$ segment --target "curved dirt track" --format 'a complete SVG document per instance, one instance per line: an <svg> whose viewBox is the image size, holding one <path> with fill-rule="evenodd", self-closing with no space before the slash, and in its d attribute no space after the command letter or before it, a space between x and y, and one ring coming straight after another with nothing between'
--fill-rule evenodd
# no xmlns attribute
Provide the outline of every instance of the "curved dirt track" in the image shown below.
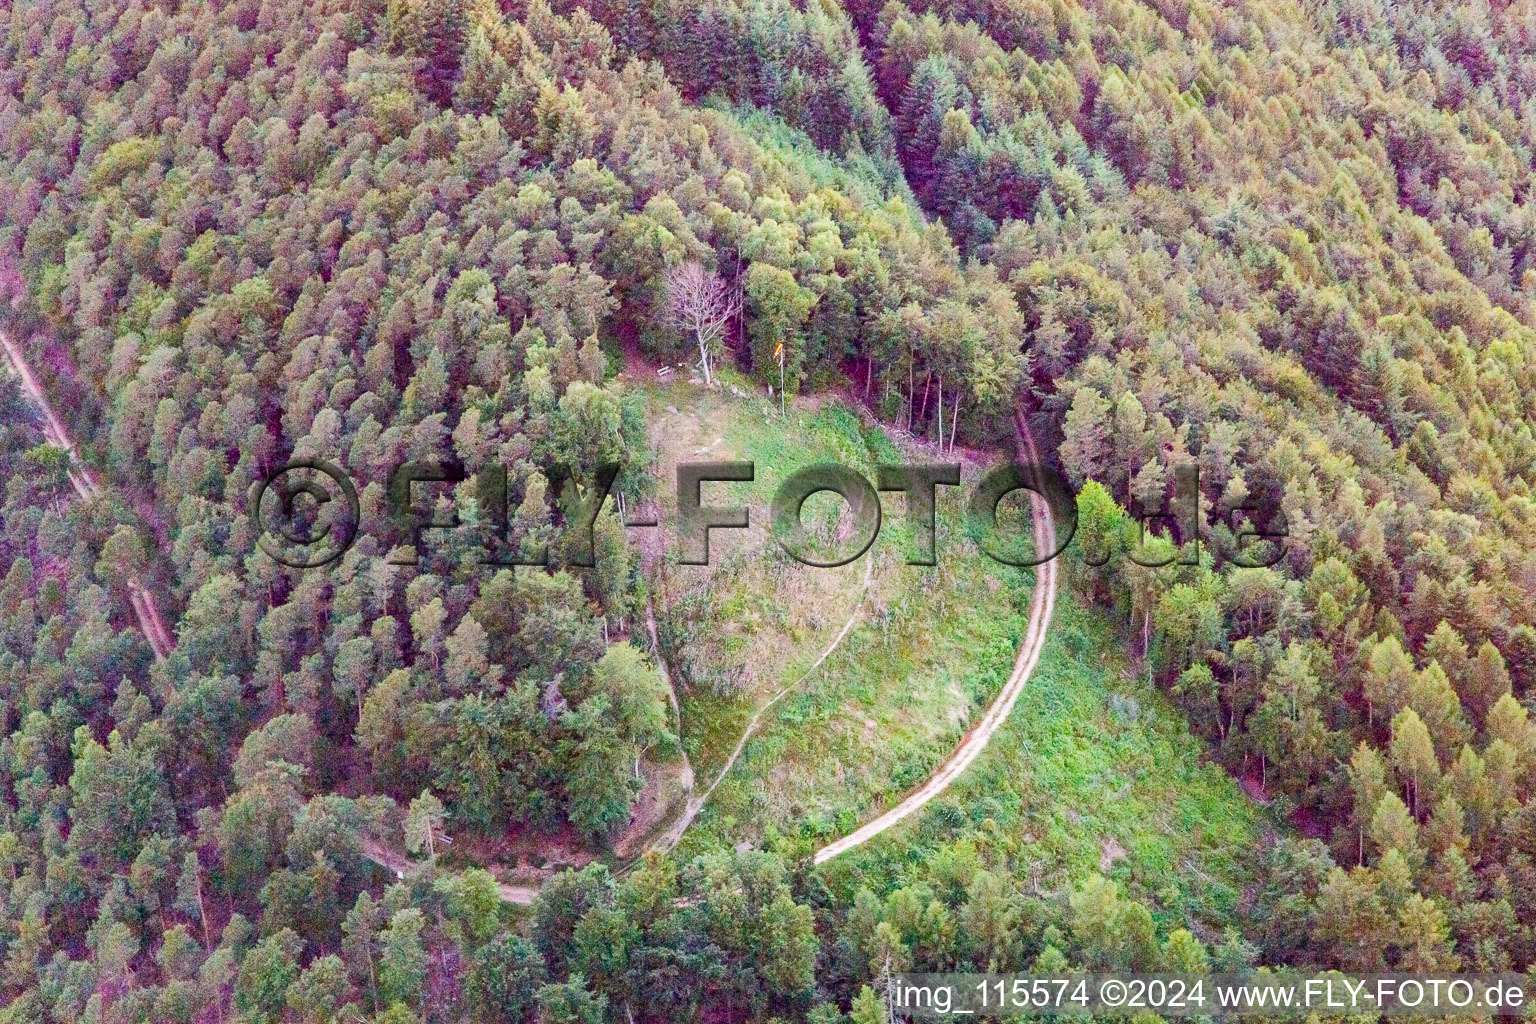
<svg viewBox="0 0 1536 1024"><path fill-rule="evenodd" d="M821 864L869 840L916 813L948 787L980 754L999 727L1006 721L1040 657L1054 607L1057 582L1056 559L1038 567L1030 616L1014 667L1006 683L977 726L966 734L945 763L921 786L888 811L848 835L824 847L814 855L814 864ZM1031 493L1031 505L1037 551L1049 551L1055 548L1055 535L1049 507L1041 496ZM1015 424L1024 453L1033 464L1039 464L1038 452L1023 415L1015 414Z"/></svg>
<svg viewBox="0 0 1536 1024"><path fill-rule="evenodd" d="M77 450L15 342L8 336L0 333L0 342L23 389L42 413L45 439L54 446L66 450L72 463L67 470L69 481L82 501L90 501L101 495L101 485L95 475L79 458ZM127 584L131 606L139 626L157 659L164 660L174 647L174 641L158 611L151 594L133 578Z"/></svg>

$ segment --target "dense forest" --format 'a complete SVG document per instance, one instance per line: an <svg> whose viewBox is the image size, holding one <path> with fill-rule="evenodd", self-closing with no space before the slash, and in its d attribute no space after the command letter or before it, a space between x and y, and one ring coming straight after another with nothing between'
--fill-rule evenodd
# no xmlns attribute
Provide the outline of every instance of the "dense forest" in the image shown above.
<svg viewBox="0 0 1536 1024"><path fill-rule="evenodd" d="M0 326L39 378L100 486L86 496L20 380L0 379L0 1018L18 1021L886 1021L876 989L896 969L1201 969L1268 964L1360 970L1526 970L1536 950L1536 223L1531 212L1536 116L1531 5L1066 0L649 2L16 0L0 37ZM1005 449L1019 408L1052 460L1079 489L1079 535L1062 561L1075 599L1103 614L1216 759L1285 821L1242 908L1179 919L1152 892L1094 874L1057 893L1029 887L1027 842L936 818L937 856L914 856L901 878L831 884L793 847L596 862L547 877L529 908L505 902L491 863L506 836L537 835L601 854L632 818L654 753L678 746L667 676L645 632L649 567L610 503L597 517L597 569L481 564L564 549L597 466L617 463L626 500L649 500L645 413L617 373L626 361L734 368L759 387L849 395L885 423L940 446ZM356 481L364 529L325 571L292 572L261 553L247 511L252 484L293 458L335 461ZM388 513L391 470L410 459L462 465L465 482L416 489L419 518L467 528L420 535ZM1135 516L1167 507L1183 466L1200 468L1202 537L1140 531ZM1245 568L1234 509L1265 502L1281 510L1287 536L1274 565ZM495 465L508 473L504 518L472 478ZM164 644L134 618L146 592L171 625Z"/></svg>

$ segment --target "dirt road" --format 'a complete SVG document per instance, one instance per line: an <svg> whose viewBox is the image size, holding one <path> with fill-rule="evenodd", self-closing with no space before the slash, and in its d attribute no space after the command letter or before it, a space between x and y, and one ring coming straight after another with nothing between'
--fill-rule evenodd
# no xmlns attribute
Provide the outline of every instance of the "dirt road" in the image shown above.
<svg viewBox="0 0 1536 1024"><path fill-rule="evenodd" d="M12 370L20 380L24 390L41 412L44 422L44 436L51 445L66 450L71 458L67 474L73 488L83 501L90 501L101 495L101 484L96 476L80 459L76 448L15 342L8 336L0 333L0 345L4 348ZM174 641L157 609L152 595L134 579L129 579L127 585L131 607L138 623L157 659L164 660L174 647Z"/></svg>
<svg viewBox="0 0 1536 1024"><path fill-rule="evenodd" d="M968 732L945 763L923 784L894 807L847 836L824 847L814 855L814 864L820 864L862 844L916 813L946 789L980 754L996 731L1007 719L1039 659L1054 607L1057 582L1057 567L1055 558L1038 568L1031 613L1012 673L999 694L976 727ZM1036 547L1041 552L1055 548L1055 534L1049 509L1042 496L1030 494ZM1023 416L1015 416L1023 454L1035 464L1039 463L1038 451Z"/></svg>
<svg viewBox="0 0 1536 1024"><path fill-rule="evenodd" d="M373 840L362 837L359 844L361 851L368 860L394 873L397 879L403 879L423 867L424 863L411 860L404 855ZM530 905L538 894L535 888L498 882L497 886L500 897L503 902L521 905Z"/></svg>

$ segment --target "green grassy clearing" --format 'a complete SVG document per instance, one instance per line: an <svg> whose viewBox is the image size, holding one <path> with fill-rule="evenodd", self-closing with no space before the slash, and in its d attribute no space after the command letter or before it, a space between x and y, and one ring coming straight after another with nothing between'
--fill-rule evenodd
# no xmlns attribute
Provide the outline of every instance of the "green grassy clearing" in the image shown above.
<svg viewBox="0 0 1536 1024"><path fill-rule="evenodd" d="M909 871L917 875L936 851L959 842L988 843L1011 862L1015 873L1043 892L1061 891L1093 871L1102 870L1173 919L1229 920L1252 873L1252 858L1276 824L1267 811L1247 798L1232 778L1204 757L1205 747L1159 691L1131 671L1106 616L1084 610L1064 589L1060 594L1042 658L1008 720L975 764L923 813L823 868L833 887L899 882Z"/></svg>
<svg viewBox="0 0 1536 1024"><path fill-rule="evenodd" d="M896 883L924 864L941 845L982 840L1004 850L1018 876L1045 891L1059 890L1102 866L1168 913L1228 918L1271 820L1221 769L1204 761L1203 746L1161 694L1133 674L1110 622L1076 605L1063 587L1041 661L1007 724L975 765L923 813L823 869L832 885ZM804 855L890 806L937 767L1004 682L1025 626L1034 578L980 555L962 520L963 503L983 466L967 464L964 487L939 489L938 567L905 566L911 537L900 495L886 495L866 609L834 654L770 711L683 841L683 854L749 841ZM841 628L857 601L865 560L832 570L801 566L782 554L766 531L768 504L784 475L812 461L837 460L871 474L875 463L903 458L899 444L835 400L792 410L786 422L764 414L765 396L733 397L727 389L711 392L687 383L644 384L664 494L672 489L671 463L679 458L755 460L755 483L706 485L706 503L742 502L752 507L752 530L716 532L710 567L679 566L670 551L658 614L676 638L693 685L683 692L683 740L701 788L712 781L755 710L784 683L799 679ZM839 499L807 503L808 522L838 506Z"/></svg>

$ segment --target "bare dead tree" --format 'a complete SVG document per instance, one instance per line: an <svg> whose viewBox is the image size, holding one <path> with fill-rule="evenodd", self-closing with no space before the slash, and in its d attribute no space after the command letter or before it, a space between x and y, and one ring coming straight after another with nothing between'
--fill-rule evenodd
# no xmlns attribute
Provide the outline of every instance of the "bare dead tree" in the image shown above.
<svg viewBox="0 0 1536 1024"><path fill-rule="evenodd" d="M701 367L706 385L712 383L711 361L713 350L740 309L739 296L719 274L706 270L698 261L690 261L669 270L666 275L667 299L663 321L670 327L693 335L699 348Z"/></svg>

